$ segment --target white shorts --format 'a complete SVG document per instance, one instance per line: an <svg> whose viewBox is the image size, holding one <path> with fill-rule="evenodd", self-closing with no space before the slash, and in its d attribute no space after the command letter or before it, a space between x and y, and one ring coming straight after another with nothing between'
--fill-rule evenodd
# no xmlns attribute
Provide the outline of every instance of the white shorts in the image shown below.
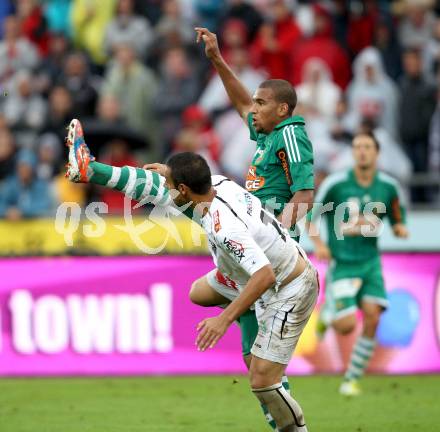
<svg viewBox="0 0 440 432"><path fill-rule="evenodd" d="M206 275L208 283L215 291L224 297L231 301L235 300L236 296L237 298L239 294L238 288L235 288L235 283L230 279L225 277L220 273L218 269L214 269Z"/></svg>
<svg viewBox="0 0 440 432"><path fill-rule="evenodd" d="M312 313L318 297L319 288L317 271L309 262L304 272L290 283L279 290L278 295L273 296L274 301L264 301L260 299L255 303L256 314L259 327L258 334L251 350L252 354L263 359L282 364L288 364L293 354L300 336ZM289 297L281 299L284 289L286 293L293 293Z"/></svg>

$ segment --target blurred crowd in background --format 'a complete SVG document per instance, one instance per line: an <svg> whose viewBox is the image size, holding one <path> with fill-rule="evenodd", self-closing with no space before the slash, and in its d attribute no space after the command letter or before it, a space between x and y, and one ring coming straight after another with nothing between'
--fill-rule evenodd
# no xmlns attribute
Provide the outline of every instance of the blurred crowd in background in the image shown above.
<svg viewBox="0 0 440 432"><path fill-rule="evenodd" d="M440 169L440 107L438 93L440 78L440 2L426 0L380 1L211 0L0 0L0 217L14 220L53 214L59 202L75 201L83 205L89 200L101 200L108 204L110 214L123 211L123 197L116 192L70 184L64 178L66 125L75 117L83 121L87 142L99 160L116 166L134 165L163 160L173 152L188 150L199 152L207 159L214 173L223 173L243 183L254 149L246 126L232 108L221 82L204 55L203 46L195 44L194 26L204 26L217 33L223 56L251 93L267 77L288 79L297 89L299 103L295 113L305 117L308 134L314 145L317 183L329 173L351 166L351 137L359 130L373 130L381 143L380 167L406 185L411 203L431 208L439 205L438 180Z"/></svg>

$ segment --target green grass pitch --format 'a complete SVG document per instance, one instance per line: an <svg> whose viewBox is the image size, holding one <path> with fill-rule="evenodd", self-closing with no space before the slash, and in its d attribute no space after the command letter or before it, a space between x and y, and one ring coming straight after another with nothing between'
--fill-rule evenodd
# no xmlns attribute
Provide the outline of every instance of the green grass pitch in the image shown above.
<svg viewBox="0 0 440 432"><path fill-rule="evenodd" d="M218 376L214 377L163 377L32 379L0 379L0 432L158 432L162 431L189 432L240 432L271 431L266 425L256 400L250 392L246 377ZM420 376L368 376L363 381L364 394L356 399L345 399L336 392L341 378L324 376L302 377L291 377L290 381L296 397L304 408L309 431L314 432L411 432L420 431L429 432L440 431L440 413L438 406L440 375Z"/></svg>

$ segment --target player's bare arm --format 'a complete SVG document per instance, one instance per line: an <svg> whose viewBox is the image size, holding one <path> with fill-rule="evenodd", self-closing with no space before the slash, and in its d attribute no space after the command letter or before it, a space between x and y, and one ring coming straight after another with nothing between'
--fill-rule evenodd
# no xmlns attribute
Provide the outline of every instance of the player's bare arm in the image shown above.
<svg viewBox="0 0 440 432"><path fill-rule="evenodd" d="M276 283L276 279L271 265L266 265L257 271L252 275L243 291L219 316L205 319L198 324L197 329L199 332L196 342L199 350L204 351L208 348L212 348L225 333L230 325L240 316L252 306L259 297Z"/></svg>
<svg viewBox="0 0 440 432"><path fill-rule="evenodd" d="M328 246L322 239L319 233L319 229L315 223L307 221L306 224L306 230L310 239L314 246L314 254L317 259L321 261L330 261L332 257L331 252Z"/></svg>
<svg viewBox="0 0 440 432"><path fill-rule="evenodd" d="M232 104L247 124L247 117L252 105L252 100L251 96L222 57L218 44L217 36L206 28L196 27L195 30L197 34L197 43L204 42L205 46L205 53L207 57L211 62L219 75L230 99Z"/></svg>
<svg viewBox="0 0 440 432"><path fill-rule="evenodd" d="M307 189L303 190L296 191L291 199L285 206L283 211L279 214L278 219L282 224L282 225L288 229L295 224L304 217L313 206L314 193L314 189Z"/></svg>

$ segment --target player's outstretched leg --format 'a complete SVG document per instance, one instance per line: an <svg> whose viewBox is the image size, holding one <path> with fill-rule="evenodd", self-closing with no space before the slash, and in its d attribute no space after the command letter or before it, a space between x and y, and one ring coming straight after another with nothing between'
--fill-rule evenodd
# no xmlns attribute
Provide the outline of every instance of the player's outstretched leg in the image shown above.
<svg viewBox="0 0 440 432"><path fill-rule="evenodd" d="M68 129L68 134L66 138L66 144L69 149L69 161L67 168L66 176L70 181L78 183L90 183L99 185L119 191L136 200L141 200L148 197L148 203L164 205L168 204L170 200L169 192L164 185L164 179L156 173L142 169L125 166L121 168L107 165L97 162L92 155L85 141L82 127L79 120L73 119L70 123Z"/></svg>

